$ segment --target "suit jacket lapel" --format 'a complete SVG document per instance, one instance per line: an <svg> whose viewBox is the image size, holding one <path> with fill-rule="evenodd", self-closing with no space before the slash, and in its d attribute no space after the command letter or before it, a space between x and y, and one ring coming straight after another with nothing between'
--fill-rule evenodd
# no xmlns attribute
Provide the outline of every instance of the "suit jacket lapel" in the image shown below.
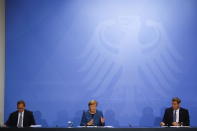
<svg viewBox="0 0 197 131"><path fill-rule="evenodd" d="M16 115L15 119L16 117L15 121L17 127L18 122L18 118L19 112L17 111L15 115Z"/></svg>
<svg viewBox="0 0 197 131"><path fill-rule="evenodd" d="M182 115L183 117L182 112L183 114L182 110L183 112L182 108L180 108L179 113L179 122L183 121L182 120Z"/></svg>
<svg viewBox="0 0 197 131"><path fill-rule="evenodd" d="M171 108L171 114L170 112L171 122L173 122L173 108Z"/></svg>
<svg viewBox="0 0 197 131"><path fill-rule="evenodd" d="M26 118L26 110L24 110L24 112L23 116L24 114L23 119L23 128L25 126Z"/></svg>

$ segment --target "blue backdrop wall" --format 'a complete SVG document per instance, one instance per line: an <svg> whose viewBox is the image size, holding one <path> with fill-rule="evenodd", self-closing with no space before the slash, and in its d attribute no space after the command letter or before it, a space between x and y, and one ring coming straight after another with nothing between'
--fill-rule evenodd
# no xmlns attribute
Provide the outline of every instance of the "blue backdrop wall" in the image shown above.
<svg viewBox="0 0 197 131"><path fill-rule="evenodd" d="M106 125L121 126L158 126L165 108L170 106L172 96L179 96L182 100L182 106L190 110L191 125L197 125L197 70L196 66L197 62L197 1L193 0L83 0L6 0L6 76L5 99L5 119L6 121L10 113L16 109L16 102L22 99L26 101L28 109L33 111L36 118L36 123L45 126L66 126L67 121L72 120L75 126L79 124L83 110L88 108L87 104L89 100L94 99L98 100L99 104L98 108L103 111L106 121Z"/></svg>

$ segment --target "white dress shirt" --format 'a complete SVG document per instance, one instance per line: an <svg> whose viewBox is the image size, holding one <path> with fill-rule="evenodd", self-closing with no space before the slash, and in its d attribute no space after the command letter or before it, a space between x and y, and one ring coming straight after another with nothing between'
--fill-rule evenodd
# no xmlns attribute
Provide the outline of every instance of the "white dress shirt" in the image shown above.
<svg viewBox="0 0 197 131"><path fill-rule="evenodd" d="M24 110L23 112L19 113L21 112L18 112L18 118L17 127L18 127L20 115L22 115L22 128L23 126L24 114Z"/></svg>

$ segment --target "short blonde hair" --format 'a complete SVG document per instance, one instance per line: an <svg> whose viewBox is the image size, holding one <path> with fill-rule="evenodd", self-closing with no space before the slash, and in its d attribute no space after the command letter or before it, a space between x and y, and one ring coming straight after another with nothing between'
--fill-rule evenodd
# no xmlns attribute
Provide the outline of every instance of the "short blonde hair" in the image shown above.
<svg viewBox="0 0 197 131"><path fill-rule="evenodd" d="M96 100L91 100L90 102L89 100L88 106L93 105L95 105L95 103L97 107L98 103Z"/></svg>

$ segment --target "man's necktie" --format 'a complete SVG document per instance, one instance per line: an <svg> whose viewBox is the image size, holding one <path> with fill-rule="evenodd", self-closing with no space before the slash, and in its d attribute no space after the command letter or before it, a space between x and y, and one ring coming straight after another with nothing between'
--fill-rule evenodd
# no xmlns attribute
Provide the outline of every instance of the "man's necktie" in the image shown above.
<svg viewBox="0 0 197 131"><path fill-rule="evenodd" d="M18 126L16 127L20 128L23 127L22 124L22 112L20 112L19 115L19 119Z"/></svg>
<svg viewBox="0 0 197 131"><path fill-rule="evenodd" d="M176 122L176 110L174 110L173 117L173 122Z"/></svg>

